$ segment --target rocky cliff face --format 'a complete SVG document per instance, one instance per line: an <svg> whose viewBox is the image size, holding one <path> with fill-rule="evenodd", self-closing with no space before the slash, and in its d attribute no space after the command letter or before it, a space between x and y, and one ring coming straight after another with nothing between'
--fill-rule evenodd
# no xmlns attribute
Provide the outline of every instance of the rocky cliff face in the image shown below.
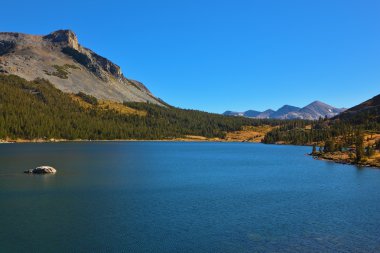
<svg viewBox="0 0 380 253"><path fill-rule="evenodd" d="M70 30L59 30L43 37L43 39L50 41L57 44L59 43L63 46L65 47L67 46L72 48L76 50L80 50L79 45L77 37L74 32L73 32Z"/></svg>
<svg viewBox="0 0 380 253"><path fill-rule="evenodd" d="M58 88L66 92L71 92L76 93L80 91L102 99L107 99L118 101L149 102L162 105L161 101L153 96L147 88L142 83L126 78L123 74L120 67L111 61L80 45L74 32L69 30L59 30L44 36L40 36L17 33L0 33L0 73L14 74L22 77L28 80L32 80L36 78L44 78L49 80Z"/></svg>

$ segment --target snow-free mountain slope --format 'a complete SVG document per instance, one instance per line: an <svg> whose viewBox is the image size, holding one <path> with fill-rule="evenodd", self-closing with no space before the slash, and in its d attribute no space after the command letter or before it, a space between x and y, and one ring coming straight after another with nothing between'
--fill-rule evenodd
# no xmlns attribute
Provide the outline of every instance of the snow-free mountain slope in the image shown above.
<svg viewBox="0 0 380 253"><path fill-rule="evenodd" d="M33 80L37 78L42 78L47 79L59 89L65 92L75 93L82 92L89 94L101 99L106 99L121 102L125 101L134 102L148 102L162 105L163 103L151 94L151 93L142 83L126 78L123 74L120 67L109 60L80 45L74 32L67 30L59 30L50 34L43 36L4 32L0 33L0 73L11 74L17 75L28 80Z"/></svg>

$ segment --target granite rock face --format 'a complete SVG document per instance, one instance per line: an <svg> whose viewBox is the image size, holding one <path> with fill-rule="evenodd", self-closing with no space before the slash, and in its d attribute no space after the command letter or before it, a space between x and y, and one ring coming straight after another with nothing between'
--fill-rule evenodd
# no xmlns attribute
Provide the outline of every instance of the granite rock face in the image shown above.
<svg viewBox="0 0 380 253"><path fill-rule="evenodd" d="M78 38L74 32L70 30L59 30L43 36L18 33L0 32L0 73L14 74L29 80L33 80L37 78L43 78L47 79L59 89L65 92L75 93L82 92L96 97L100 99L105 99L120 102L147 102L160 105L164 104L157 98L140 82L129 79L124 76L120 67L116 64L106 58L79 44ZM57 68L66 71L65 75L55 75Z"/></svg>
<svg viewBox="0 0 380 253"><path fill-rule="evenodd" d="M0 43L0 56L4 55L12 51L15 47L16 43L12 41L1 40Z"/></svg>
<svg viewBox="0 0 380 253"><path fill-rule="evenodd" d="M78 40L76 35L73 31L69 30L59 30L54 32L53 32L48 35L44 36L43 39L48 40L54 43L60 43L64 46L68 46L76 50L79 50L79 45Z"/></svg>

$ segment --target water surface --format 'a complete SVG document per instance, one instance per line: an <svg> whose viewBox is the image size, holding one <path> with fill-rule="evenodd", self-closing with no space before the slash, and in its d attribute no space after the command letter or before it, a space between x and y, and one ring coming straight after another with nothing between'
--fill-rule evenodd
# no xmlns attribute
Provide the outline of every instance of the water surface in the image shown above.
<svg viewBox="0 0 380 253"><path fill-rule="evenodd" d="M283 146L241 143L176 143L154 142L89 142L85 143L17 144L0 145L0 252L380 252L380 169L361 168L314 160L305 155L311 147ZM34 175L22 174L23 170L46 164L58 169L57 175Z"/></svg>

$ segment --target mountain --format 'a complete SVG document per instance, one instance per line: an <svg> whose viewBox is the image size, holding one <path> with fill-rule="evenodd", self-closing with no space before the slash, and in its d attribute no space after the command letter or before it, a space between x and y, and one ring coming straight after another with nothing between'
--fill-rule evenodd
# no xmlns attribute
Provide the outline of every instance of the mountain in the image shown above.
<svg viewBox="0 0 380 253"><path fill-rule="evenodd" d="M257 115L256 118L262 119L271 118L271 116L275 111L271 109L269 109Z"/></svg>
<svg viewBox="0 0 380 253"><path fill-rule="evenodd" d="M229 111L225 111L223 114L223 115L228 116L244 116L244 113L242 112Z"/></svg>
<svg viewBox="0 0 380 253"><path fill-rule="evenodd" d="M247 110L249 111L245 111L243 114L243 116L253 118L258 116L261 112L253 110Z"/></svg>
<svg viewBox="0 0 380 253"><path fill-rule="evenodd" d="M121 102L125 101L130 102L148 102L160 105L164 104L161 100L153 96L151 92L141 83L131 79L127 79L123 74L120 67L109 60L80 45L74 32L69 30L58 30L45 36L31 35L19 33L4 32L0 33L0 73L13 74L29 80L33 80L37 78L43 78L48 80L55 85L55 87L65 92L74 93L83 92L98 98L111 100Z"/></svg>
<svg viewBox="0 0 380 253"><path fill-rule="evenodd" d="M339 109L319 101L315 101L310 104L302 108L297 112L300 116L300 118L305 119L314 120L322 117L322 118L326 117L329 118L333 117L337 115L345 110L344 108Z"/></svg>
<svg viewBox="0 0 380 253"><path fill-rule="evenodd" d="M345 108L336 108L319 101L315 101L302 108L297 107L289 105L285 105L280 108L276 111L269 109L263 112L259 112L257 111L251 110L244 112L237 112L227 111L223 113L224 115L235 116L243 116L247 117L265 119L265 118L280 119L297 119L316 120L322 117L322 118L326 117L331 118L339 114L345 110ZM249 117L247 112L254 112L249 114Z"/></svg>
<svg viewBox="0 0 380 253"><path fill-rule="evenodd" d="M250 118L253 118L259 115L261 112L253 110L249 110L244 112L226 111L223 114L223 115L228 116L242 116Z"/></svg>
<svg viewBox="0 0 380 253"><path fill-rule="evenodd" d="M288 117L287 115L290 113L294 112L298 112L300 109L301 108L289 105L285 105L279 109L275 112L271 114L271 118L283 119L287 119Z"/></svg>
<svg viewBox="0 0 380 253"><path fill-rule="evenodd" d="M370 122L376 122L380 123L380 94L360 104L348 109L335 117L332 119L338 119L346 121L351 121L354 123L358 124Z"/></svg>
<svg viewBox="0 0 380 253"><path fill-rule="evenodd" d="M341 115L347 114L354 113L356 113L366 111L376 108L380 106L380 94L360 104L346 110L344 114Z"/></svg>

